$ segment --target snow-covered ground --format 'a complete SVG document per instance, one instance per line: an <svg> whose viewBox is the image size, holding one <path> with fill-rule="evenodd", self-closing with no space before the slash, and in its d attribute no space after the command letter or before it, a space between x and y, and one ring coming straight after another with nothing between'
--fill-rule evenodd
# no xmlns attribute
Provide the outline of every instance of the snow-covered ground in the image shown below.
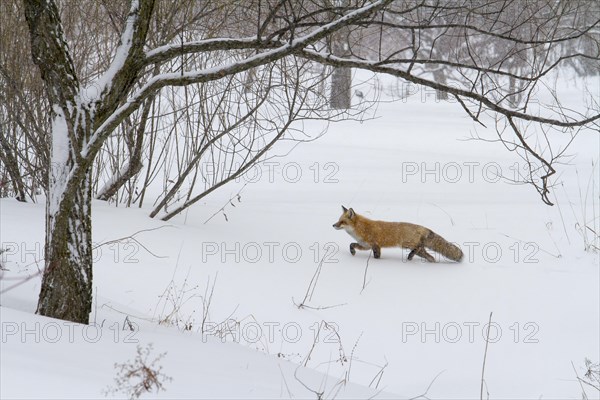
<svg viewBox="0 0 600 400"><path fill-rule="evenodd" d="M493 140L494 130L477 127L456 103L436 102L431 92L418 92L406 101L379 104L376 120L333 124L325 136L250 171L246 177L223 188L168 223L147 218L148 210L117 208L101 201L93 204L93 239L97 245L136 234L134 239L104 244L95 250L93 327L84 327L34 315L40 283L38 272L44 237L44 205L0 199L0 238L6 270L0 283L3 291L30 275L32 279L2 294L0 312L2 327L0 368L1 398L98 398L114 383L115 364L135 359L136 345L154 344L151 358L167 352L159 362L163 373L172 379L156 397L315 398L322 391L325 398L410 398L425 394L429 398L479 398L488 322L492 313L486 362L484 396L491 398L582 398L577 374L582 375L585 357L600 362L600 281L598 253L586 252L580 227L585 223L598 232L600 212L598 170L600 139L597 131L580 134L572 145L569 165L561 166L554 207L544 206L533 187L513 184L497 177L498 172L511 178L524 163L498 143L466 140L476 134ZM369 218L413 222L426 226L461 246L466 255L463 263L406 261L407 250L383 249L379 261L360 251L353 258L348 251L350 236L331 227L341 213L341 204ZM566 88L566 96L583 96L582 85ZM303 129L318 132L322 125L311 121ZM591 398L600 394L587 390Z"/></svg>

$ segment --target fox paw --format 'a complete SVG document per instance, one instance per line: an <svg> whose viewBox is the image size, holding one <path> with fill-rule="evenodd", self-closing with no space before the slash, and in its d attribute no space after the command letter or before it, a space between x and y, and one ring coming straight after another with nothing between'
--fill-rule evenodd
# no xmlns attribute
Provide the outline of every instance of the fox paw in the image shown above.
<svg viewBox="0 0 600 400"><path fill-rule="evenodd" d="M355 245L354 243L351 243L350 246L349 245L351 255L355 256L354 255L356 254Z"/></svg>

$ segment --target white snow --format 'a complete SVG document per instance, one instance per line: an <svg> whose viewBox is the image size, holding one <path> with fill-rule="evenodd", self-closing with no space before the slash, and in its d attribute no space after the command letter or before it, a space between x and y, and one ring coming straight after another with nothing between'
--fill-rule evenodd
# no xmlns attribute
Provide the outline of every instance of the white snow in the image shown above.
<svg viewBox="0 0 600 400"><path fill-rule="evenodd" d="M185 42L184 46L192 48L195 48L217 44L234 43L241 43L252 44L256 42L257 37L255 35L254 37L240 38L214 38L202 40ZM146 52L146 58L152 58L170 51L176 50L180 50L182 46L181 43L174 43L176 44L171 44L160 46Z"/></svg>
<svg viewBox="0 0 600 400"><path fill-rule="evenodd" d="M55 105L53 108L54 116L51 126L52 135L52 158L53 162L59 163L63 164L67 162L69 155L69 140L67 123L63 112L61 108Z"/></svg>
<svg viewBox="0 0 600 400"><path fill-rule="evenodd" d="M139 0L132 0L128 17L120 39L120 43L116 50L115 55L108 69L95 81L88 85L88 87L82 89L82 96L91 104L95 99L99 99L110 86L114 78L123 66L131 48L133 37L135 23L138 17L139 5Z"/></svg>
<svg viewBox="0 0 600 400"><path fill-rule="evenodd" d="M49 185L51 188L52 197L48 199L48 211L50 215L54 215L58 212L64 191L67 184L69 171L67 167L67 163L69 156L70 139L65 115L62 109L55 105L53 108L54 114L51 126L51 158L49 174Z"/></svg>
<svg viewBox="0 0 600 400"><path fill-rule="evenodd" d="M523 167L521 161L499 144L465 140L475 132L491 140L495 132L476 127L457 103L435 101L434 92L423 89L405 101L379 104L377 120L333 124L324 138L300 146L268 170L256 168L247 174L253 177L234 206L204 223L246 183L244 178L217 191L168 223L147 218L148 209L122 209L95 201L93 213L94 243L104 243L147 229L130 240L95 248L93 328L76 326L34 315L40 283L38 276L2 294L0 312L2 330L0 373L1 398L99 398L117 375L112 364L134 359L136 344L154 343L154 355L168 352L160 363L172 382L165 382L166 391L146 397L167 398L317 398L299 380L315 391L324 386L325 398L412 398L426 393L427 398L479 399L487 320L493 311L485 373L485 386L490 398L582 398L576 372L582 377L584 357L600 362L600 279L598 253L584 251L584 241L577 228L584 223L599 231L598 160L600 141L597 131L578 135L570 152L576 156L560 169L559 184L553 190L554 207L544 206L534 188L509 183L497 177L497 172L512 176ZM413 222L426 226L461 246L466 255L463 263L406 261L407 250L383 249L379 261L358 250L353 258L347 249L352 237L331 227L341 213L341 204L369 218ZM0 203L2 261L9 270L1 278L0 291L37 272L44 241L44 206L2 199ZM564 86L560 94L564 100L582 101L583 88ZM211 335L201 333L204 311L213 281L214 289L205 325ZM336 384L348 374L350 383L336 396ZM323 258L312 296L306 291ZM305 122L306 131L322 129L319 122ZM126 330L126 317L139 328L134 334ZM599 86L597 80L586 83L588 88ZM310 308L297 309L302 299ZM599 394L590 389L587 396L598 398ZM220 330L227 343L214 336ZM229 319L229 331L220 323Z"/></svg>

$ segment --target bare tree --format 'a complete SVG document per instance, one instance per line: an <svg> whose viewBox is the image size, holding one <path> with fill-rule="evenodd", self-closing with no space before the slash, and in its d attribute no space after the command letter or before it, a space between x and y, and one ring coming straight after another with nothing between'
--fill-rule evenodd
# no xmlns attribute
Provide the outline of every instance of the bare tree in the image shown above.
<svg viewBox="0 0 600 400"><path fill-rule="evenodd" d="M278 26L265 37L274 15L267 15L254 37L213 39L160 46L146 51L149 27L155 8L154 0L132 0L114 57L105 72L90 86L84 87L78 76L63 30L58 8L54 0L24 0L25 14L30 31L32 56L41 73L51 109L51 166L48 186L45 267L37 312L40 314L87 324L92 301L91 212L92 165L102 146L120 124L161 89L168 86L181 86L218 80L291 56L313 43L323 40L341 27L364 20L392 1L383 0L367 3L340 17L330 19L326 11L285 21L282 28ZM254 49L257 53L241 61L225 62L217 67L197 70L174 72L149 75L147 70L153 66L176 61L179 57L222 50L238 50ZM294 3L290 1L289 6L297 10Z"/></svg>

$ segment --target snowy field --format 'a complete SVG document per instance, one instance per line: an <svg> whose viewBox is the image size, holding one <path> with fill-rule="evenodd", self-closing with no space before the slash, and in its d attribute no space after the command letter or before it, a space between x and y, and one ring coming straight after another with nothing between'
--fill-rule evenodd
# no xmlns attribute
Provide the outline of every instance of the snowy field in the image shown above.
<svg viewBox="0 0 600 400"><path fill-rule="evenodd" d="M533 187L511 183L497 176L513 177L524 163L500 144L468 139L475 135L494 140L496 131L475 125L458 104L436 101L433 92L417 91L407 99L379 104L376 119L332 124L326 135L248 172L244 178L221 189L168 223L147 218L148 209L128 209L97 201L93 209L93 239L96 245L93 326L85 327L35 315L44 238L44 205L0 199L0 208L4 271L0 312L2 327L0 374L1 398L100 398L114 384L115 364L135 359L137 345L154 345L150 359L166 353L157 363L171 380L164 382L165 391L142 396L148 398L317 398L321 392L324 398L480 398L483 359L486 353L484 399L580 399L584 360L600 361L600 282L598 254L583 248L598 239L583 224L599 232L599 138L598 131L579 134L568 153L574 156L561 169L551 198L557 205L546 207ZM363 251L352 257L347 249L352 237L331 227L341 213L341 204L373 219L414 222L430 228L464 249L463 263L408 261L404 250L385 248L377 261ZM570 81L563 92L566 100L583 100L583 84ZM323 125L311 121L302 129L318 132ZM392 88L383 84L384 98ZM287 152L282 144L274 154ZM32 279L10 289L25 277ZM588 389L590 399L600 394ZM587 88L599 87L596 79Z"/></svg>

